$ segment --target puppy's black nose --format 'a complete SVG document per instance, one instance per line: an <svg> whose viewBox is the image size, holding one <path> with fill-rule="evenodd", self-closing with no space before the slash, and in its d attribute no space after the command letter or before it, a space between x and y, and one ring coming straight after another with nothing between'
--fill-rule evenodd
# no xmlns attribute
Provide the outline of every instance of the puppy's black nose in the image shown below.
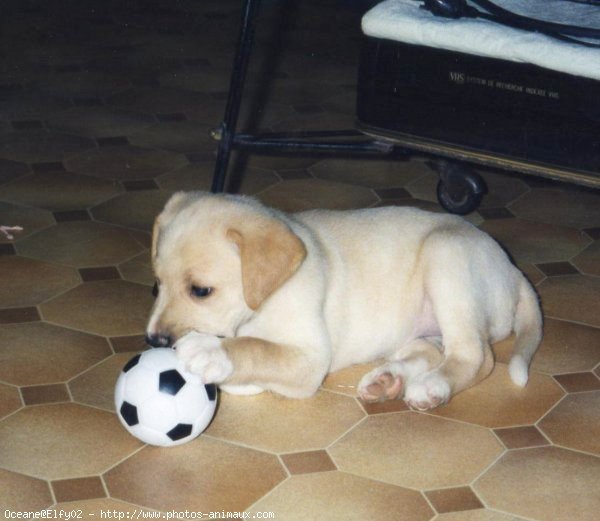
<svg viewBox="0 0 600 521"><path fill-rule="evenodd" d="M145 342L150 346L155 348L166 347L171 347L172 343L172 337L168 335L158 333L156 334L145 334Z"/></svg>

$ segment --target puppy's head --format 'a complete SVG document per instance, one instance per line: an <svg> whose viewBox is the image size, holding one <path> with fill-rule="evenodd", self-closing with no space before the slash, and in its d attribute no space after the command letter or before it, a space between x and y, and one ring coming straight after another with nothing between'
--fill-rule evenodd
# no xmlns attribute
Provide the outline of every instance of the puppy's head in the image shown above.
<svg viewBox="0 0 600 521"><path fill-rule="evenodd" d="M152 261L159 291L147 328L147 342L156 347L171 345L179 338L192 330L221 336L234 336L238 327L247 321L266 299L295 273L306 255L305 245L277 215L250 198L193 192L174 194L154 223L152 247Z"/></svg>

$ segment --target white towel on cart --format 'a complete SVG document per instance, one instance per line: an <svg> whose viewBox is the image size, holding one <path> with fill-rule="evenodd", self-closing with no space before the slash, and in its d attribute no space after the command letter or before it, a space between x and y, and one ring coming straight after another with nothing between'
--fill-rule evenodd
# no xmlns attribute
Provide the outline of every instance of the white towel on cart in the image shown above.
<svg viewBox="0 0 600 521"><path fill-rule="evenodd" d="M386 0L368 11L362 19L362 31L368 36L505 60L527 63L570 74L600 80L600 49L561 41L539 33L516 29L483 19L464 18L455 20L436 16L420 7L423 3L415 0ZM600 28L600 6L559 0L495 0L496 4L515 13L542 20L565 24Z"/></svg>

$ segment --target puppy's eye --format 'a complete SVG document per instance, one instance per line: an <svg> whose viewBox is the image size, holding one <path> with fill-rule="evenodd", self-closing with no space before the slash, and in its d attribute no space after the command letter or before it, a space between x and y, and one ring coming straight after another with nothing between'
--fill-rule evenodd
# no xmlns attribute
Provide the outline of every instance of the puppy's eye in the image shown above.
<svg viewBox="0 0 600 521"><path fill-rule="evenodd" d="M203 287L191 285L191 293L194 297L199 298L204 298L208 296L212 293L213 289L214 288L208 287Z"/></svg>

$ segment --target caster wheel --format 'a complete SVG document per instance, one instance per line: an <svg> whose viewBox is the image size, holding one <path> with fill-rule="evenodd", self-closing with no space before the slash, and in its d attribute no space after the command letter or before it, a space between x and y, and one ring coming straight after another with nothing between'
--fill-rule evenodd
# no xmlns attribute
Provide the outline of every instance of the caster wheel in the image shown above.
<svg viewBox="0 0 600 521"><path fill-rule="evenodd" d="M465 165L454 163L445 163L438 166L438 170L440 177L437 187L437 195L440 205L447 211L454 214L465 215L477 209L486 191L486 187L482 178L474 171Z"/></svg>

